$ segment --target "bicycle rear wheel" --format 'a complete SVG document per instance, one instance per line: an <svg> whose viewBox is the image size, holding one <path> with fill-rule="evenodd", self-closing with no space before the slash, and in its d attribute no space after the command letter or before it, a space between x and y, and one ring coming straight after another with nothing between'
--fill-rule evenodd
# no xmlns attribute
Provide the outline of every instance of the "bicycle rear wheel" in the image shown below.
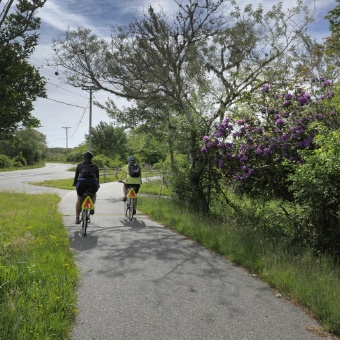
<svg viewBox="0 0 340 340"><path fill-rule="evenodd" d="M129 220L131 221L133 218L133 200L132 198L128 198L127 201L127 205L126 214Z"/></svg>
<svg viewBox="0 0 340 340"><path fill-rule="evenodd" d="M89 210L82 210L82 226L81 231L83 236L86 236L86 234L88 223L88 218Z"/></svg>

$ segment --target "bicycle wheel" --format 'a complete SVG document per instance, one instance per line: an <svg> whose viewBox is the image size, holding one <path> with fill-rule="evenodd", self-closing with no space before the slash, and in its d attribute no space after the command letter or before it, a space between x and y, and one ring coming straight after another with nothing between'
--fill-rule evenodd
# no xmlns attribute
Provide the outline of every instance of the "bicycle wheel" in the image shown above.
<svg viewBox="0 0 340 340"><path fill-rule="evenodd" d="M132 198L133 206L133 213L134 211L133 215L134 215L136 211L137 199L138 198Z"/></svg>
<svg viewBox="0 0 340 340"><path fill-rule="evenodd" d="M82 235L85 236L86 236L87 227L88 223L88 215L89 211L87 210L82 210Z"/></svg>
<svg viewBox="0 0 340 340"><path fill-rule="evenodd" d="M132 198L128 198L127 201L127 216L130 221L133 219L133 200Z"/></svg>

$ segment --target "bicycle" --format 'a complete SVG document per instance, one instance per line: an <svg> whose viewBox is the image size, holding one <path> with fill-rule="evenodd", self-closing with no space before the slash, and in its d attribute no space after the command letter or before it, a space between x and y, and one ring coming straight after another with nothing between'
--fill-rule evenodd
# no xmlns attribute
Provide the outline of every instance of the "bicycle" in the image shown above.
<svg viewBox="0 0 340 340"><path fill-rule="evenodd" d="M86 233L88 225L90 222L90 211L93 210L94 210L94 205L92 199L92 193L88 191L83 194L83 200L81 214L81 232L84 237L86 236Z"/></svg>
<svg viewBox="0 0 340 340"><path fill-rule="evenodd" d="M136 212L137 200L137 194L135 190L135 188L133 184L129 185L128 183L127 192L127 198L125 202L124 200L124 212L128 219L128 220L132 221L134 216ZM118 181L121 183L126 183L123 181Z"/></svg>

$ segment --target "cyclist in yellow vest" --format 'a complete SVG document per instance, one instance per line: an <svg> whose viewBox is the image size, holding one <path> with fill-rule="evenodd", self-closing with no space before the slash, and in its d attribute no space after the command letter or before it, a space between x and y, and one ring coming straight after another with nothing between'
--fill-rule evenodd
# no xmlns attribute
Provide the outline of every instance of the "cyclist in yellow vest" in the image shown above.
<svg viewBox="0 0 340 340"><path fill-rule="evenodd" d="M137 164L136 160L134 156L129 156L128 159L128 163L124 166L123 166L119 181L124 183L123 189L123 193L124 197L123 196L123 201L127 201L127 190L129 186L133 186L134 189L136 193L137 194L142 183L141 176L141 172L140 170L140 175L138 177L134 177L130 175L129 169L129 165L132 164ZM137 213L134 209L133 214Z"/></svg>

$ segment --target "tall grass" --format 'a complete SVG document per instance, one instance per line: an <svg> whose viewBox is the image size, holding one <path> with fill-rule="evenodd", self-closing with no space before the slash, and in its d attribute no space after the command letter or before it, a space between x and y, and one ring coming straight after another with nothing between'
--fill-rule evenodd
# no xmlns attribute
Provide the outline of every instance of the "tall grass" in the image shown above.
<svg viewBox="0 0 340 340"><path fill-rule="evenodd" d="M248 269L250 273L256 274L266 282L294 302L305 306L321 323L326 329L340 336L340 268L332 259L322 255L316 256L308 249L300 250L292 249L290 244L284 237L280 238L277 231L284 229L286 221L277 208L277 204L255 205L244 199L242 216L234 212L226 206L215 206L215 216L206 217L195 211L190 211L183 203L164 197L159 193L171 195L171 188L163 186L162 182L151 182L142 184L138 201L138 209L165 226L178 232L214 251L225 256L230 260ZM63 181L53 181L48 185L61 188ZM269 237L274 233L278 234L277 238ZM221 210L225 213L221 219ZM73 273L69 270L68 275Z"/></svg>
<svg viewBox="0 0 340 340"><path fill-rule="evenodd" d="M260 228L242 228L235 219L220 219L211 217L207 218L197 212L191 212L182 204L169 199L141 196L139 200L139 209L166 227L173 229L200 244L226 257L230 260L246 268L252 273L257 275L292 301L308 308L327 330L336 334L340 335L340 268L332 259L321 255L316 257L312 252L307 249L299 253L293 252L284 241L270 239L267 234L262 232Z"/></svg>
<svg viewBox="0 0 340 340"><path fill-rule="evenodd" d="M47 194L35 195L8 193L0 193L0 208L2 217L0 221L0 309L1 339L66 339L70 330L76 311L76 287L78 275L71 250L67 233L57 207L60 197Z"/></svg>

